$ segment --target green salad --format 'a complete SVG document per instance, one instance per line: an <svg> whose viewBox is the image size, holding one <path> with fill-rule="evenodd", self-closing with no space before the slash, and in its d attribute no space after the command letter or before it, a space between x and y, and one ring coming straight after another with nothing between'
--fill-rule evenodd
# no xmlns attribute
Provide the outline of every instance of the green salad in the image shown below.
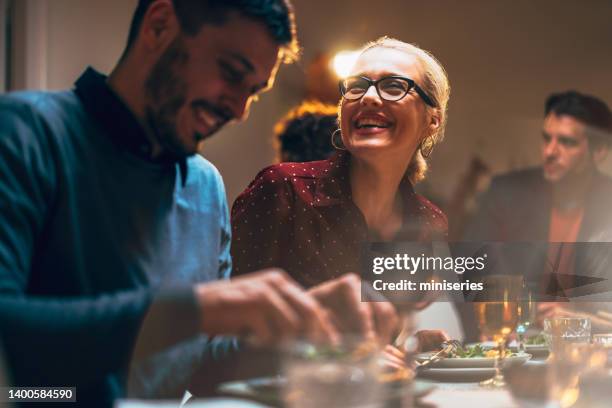
<svg viewBox="0 0 612 408"><path fill-rule="evenodd" d="M544 334L540 333L540 334L534 336L530 336L525 342L525 344L530 345L542 345L546 344L546 340Z"/></svg>
<svg viewBox="0 0 612 408"><path fill-rule="evenodd" d="M484 348L481 344L475 344L477 345L459 347L452 353L448 356L451 358L492 358L497 357L498 353L497 349ZM510 357L516 354L506 349L505 352L505 357Z"/></svg>

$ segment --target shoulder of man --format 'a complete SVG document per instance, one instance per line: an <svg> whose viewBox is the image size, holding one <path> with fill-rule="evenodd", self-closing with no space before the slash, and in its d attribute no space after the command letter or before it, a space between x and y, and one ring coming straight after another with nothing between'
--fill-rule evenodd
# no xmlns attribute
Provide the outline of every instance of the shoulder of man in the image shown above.
<svg viewBox="0 0 612 408"><path fill-rule="evenodd" d="M530 191L530 190L542 188L545 184L541 167L530 167L532 168L523 169L502 174L493 177L489 188L490 192L498 193L506 193L511 192L517 194Z"/></svg>
<svg viewBox="0 0 612 408"><path fill-rule="evenodd" d="M67 133L60 130L66 128L76 114L74 110L79 109L76 95L72 92L30 92L16 92L0 95L0 145L5 159L10 156L15 160L27 161L31 164L35 164L44 172L43 168L49 169L57 151L53 146L57 144L56 140Z"/></svg>
<svg viewBox="0 0 612 408"><path fill-rule="evenodd" d="M32 115L44 118L57 117L57 119L65 118L71 109L80 109L80 101L74 92L69 90L63 91L20 91L7 93L0 96L0 106L5 110L12 112L13 114Z"/></svg>
<svg viewBox="0 0 612 408"><path fill-rule="evenodd" d="M522 185L525 183L534 183L545 182L542 173L542 167L529 167L531 168L522 169L500 174L495 176L492 180L492 184L511 186L516 185Z"/></svg>
<svg viewBox="0 0 612 408"><path fill-rule="evenodd" d="M58 129L63 129L70 123L75 123L78 112L82 112L83 108L75 93L71 91L46 92L42 91L21 91L0 95L0 111L3 135L13 137L19 137L24 143L26 138L35 138L29 142L40 141L42 136L56 136L62 133ZM31 132L24 132L26 127Z"/></svg>
<svg viewBox="0 0 612 408"><path fill-rule="evenodd" d="M196 197L191 197L190 200L198 198L205 201L215 200L225 206L227 205L225 188L222 176L217 168L209 161L199 154L195 154L187 159L187 176L186 184L183 188L184 193Z"/></svg>
<svg viewBox="0 0 612 408"><path fill-rule="evenodd" d="M209 161L205 158L199 154L196 154L187 158L187 165L189 173L194 175L194 181L201 182L211 182L219 184L223 184L222 176L217 168Z"/></svg>

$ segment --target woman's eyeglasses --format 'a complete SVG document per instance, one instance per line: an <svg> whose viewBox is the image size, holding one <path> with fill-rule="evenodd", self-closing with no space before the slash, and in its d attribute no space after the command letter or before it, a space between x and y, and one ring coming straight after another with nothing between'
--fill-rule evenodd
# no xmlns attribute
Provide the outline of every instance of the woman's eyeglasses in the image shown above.
<svg viewBox="0 0 612 408"><path fill-rule="evenodd" d="M387 101L398 101L405 97L411 89L414 89L427 105L432 107L436 107L429 96L410 78L399 76L387 76L374 81L366 77L358 76L353 76L341 80L339 84L341 95L348 100L358 100L364 95L371 86L374 86L380 98Z"/></svg>

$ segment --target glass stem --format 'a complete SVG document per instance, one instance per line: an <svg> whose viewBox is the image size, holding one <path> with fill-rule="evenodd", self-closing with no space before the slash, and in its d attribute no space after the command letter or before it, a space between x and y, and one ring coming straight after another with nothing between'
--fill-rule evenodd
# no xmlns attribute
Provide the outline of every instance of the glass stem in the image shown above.
<svg viewBox="0 0 612 408"><path fill-rule="evenodd" d="M498 341L498 354L495 360L494 364L495 372L495 376L496 380L498 380L502 378L501 369L502 362L505 346L504 348L505 343L503 339L499 340Z"/></svg>
<svg viewBox="0 0 612 408"><path fill-rule="evenodd" d="M525 329L523 325L521 325L517 328L518 344L518 352L523 355L526 351L525 342Z"/></svg>

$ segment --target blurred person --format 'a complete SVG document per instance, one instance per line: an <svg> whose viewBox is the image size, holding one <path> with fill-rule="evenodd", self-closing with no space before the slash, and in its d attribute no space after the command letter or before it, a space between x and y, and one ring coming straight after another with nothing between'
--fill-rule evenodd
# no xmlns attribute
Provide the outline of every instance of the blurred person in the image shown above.
<svg viewBox="0 0 612 408"><path fill-rule="evenodd" d="M9 382L6 375L4 359L4 353L3 348L1 342L0 344L0 389L1 389L8 386ZM13 405L8 405L11 406Z"/></svg>
<svg viewBox="0 0 612 408"><path fill-rule="evenodd" d="M550 94L545 104L541 144L541 166L494 177L490 187L482 198L476 215L466 234L466 240L495 241L535 241L552 243L542 260L542 276L535 277L546 293L559 295L565 301L565 292L576 286L574 273L579 265L586 266L586 262L593 264L595 254L599 259L603 253L593 254L594 246L588 256L577 247L556 243L594 242L612 241L612 180L598 170L598 166L607 155L612 141L612 114L605 102L594 96L573 91ZM540 319L561 313L569 312L570 305L562 303L544 303L540 306ZM603 278L609 279L609 272L599 268ZM584 302L575 307L582 308L589 306ZM592 307L607 307L603 303Z"/></svg>
<svg viewBox="0 0 612 408"><path fill-rule="evenodd" d="M21 92L0 96L0 334L12 379L19 386L77 386L77 403L70 406L111 407L117 398L126 397L126 377L131 367L136 397L179 397L197 368L212 362L205 358L229 345L209 341L211 335L244 335L263 345L301 336L318 341L336 341L346 319L364 336L390 337L397 319L389 303L360 303L360 281L354 274L323 283L307 292L279 269L227 281L231 269L229 219L224 188L219 172L196 152L201 142L232 121L244 120L255 97L271 87L280 64L296 58L298 48L291 4L282 0L197 1L193 0L140 0L134 15L125 52L109 77L88 67L72 90L57 92Z"/></svg>
<svg viewBox="0 0 612 408"><path fill-rule="evenodd" d="M608 234L612 225L612 215L608 210L612 200L612 180L598 171L597 166L607 155L612 139L612 115L607 105L596 97L572 91L550 95L545 104L545 116L542 129L541 154L541 166L518 171L494 177L480 204L479 215L467 233L467 237L495 241L533 241L570 242L596 240L603 235Z"/></svg>
<svg viewBox="0 0 612 408"><path fill-rule="evenodd" d="M307 162L328 159L336 150L331 143L331 135L338 129L337 116L337 107L316 101L306 101L291 110L274 125L274 144L277 155L277 162Z"/></svg>

